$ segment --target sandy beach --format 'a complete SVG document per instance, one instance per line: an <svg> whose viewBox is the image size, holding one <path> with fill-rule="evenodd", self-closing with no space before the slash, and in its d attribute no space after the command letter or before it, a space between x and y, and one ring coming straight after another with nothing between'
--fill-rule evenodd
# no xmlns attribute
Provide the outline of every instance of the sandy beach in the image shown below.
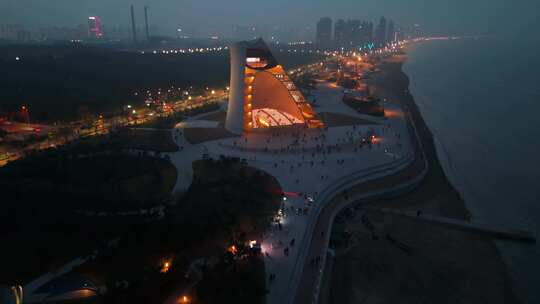
<svg viewBox="0 0 540 304"><path fill-rule="evenodd" d="M359 208L346 216L340 216L334 225L334 234L347 232L347 241L336 248L335 258L328 260L320 299L324 303L517 303L505 265L492 240L488 237L438 226L431 224L363 208ZM408 110L419 134L429 166L424 182L415 190L399 198L365 203L363 207L392 208L458 219L469 220L470 216L461 197L448 180L438 161L433 138L408 90L409 80L401 68L407 56L396 56L377 65L380 71L367 80L371 92L387 102L399 104Z"/></svg>

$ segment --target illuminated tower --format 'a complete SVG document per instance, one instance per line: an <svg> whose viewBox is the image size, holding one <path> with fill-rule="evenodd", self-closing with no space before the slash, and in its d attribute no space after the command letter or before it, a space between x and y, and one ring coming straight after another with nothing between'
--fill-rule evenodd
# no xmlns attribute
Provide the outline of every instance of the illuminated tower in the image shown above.
<svg viewBox="0 0 540 304"><path fill-rule="evenodd" d="M89 37L98 39L103 37L103 32L102 25L100 17L96 16L92 16L88 17L88 31Z"/></svg>
<svg viewBox="0 0 540 304"><path fill-rule="evenodd" d="M278 63L262 39L240 42L231 46L230 51L231 61L229 102L225 125L226 129L233 133L238 134L245 132L259 131L271 128L282 127L294 127L319 128L324 126L302 94L296 87L284 70Z"/></svg>

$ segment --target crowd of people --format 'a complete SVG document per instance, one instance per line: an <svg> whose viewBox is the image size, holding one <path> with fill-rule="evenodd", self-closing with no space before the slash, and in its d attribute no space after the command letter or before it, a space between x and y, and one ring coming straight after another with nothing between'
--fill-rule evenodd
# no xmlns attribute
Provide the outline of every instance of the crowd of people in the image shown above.
<svg viewBox="0 0 540 304"><path fill-rule="evenodd" d="M287 172L290 180L290 185L296 185L300 188L304 185L307 172L323 183L327 183L333 178L362 160L358 153L370 151L387 154L395 160L403 149L401 142L401 135L388 123L369 126L354 125L343 127L316 129L298 129L292 128L274 129L264 133L251 133L239 138L223 140L216 144L222 147L241 158L259 165L263 164L281 172ZM282 203L279 214L274 221L271 229L264 238L268 242L268 246L263 251L263 255L268 259L288 259L291 255L295 256L294 252L296 244L295 233L295 224L291 225L287 217L308 217L314 203L312 197L318 197L318 193L313 193L308 201L306 193ZM308 263L314 267L320 267L322 256L316 255L308 258ZM268 274L268 283L273 283L276 279L276 273L272 272ZM176 141L183 134L178 131L174 134ZM344 198L348 197L348 193L341 193ZM325 232L321 232L321 239Z"/></svg>

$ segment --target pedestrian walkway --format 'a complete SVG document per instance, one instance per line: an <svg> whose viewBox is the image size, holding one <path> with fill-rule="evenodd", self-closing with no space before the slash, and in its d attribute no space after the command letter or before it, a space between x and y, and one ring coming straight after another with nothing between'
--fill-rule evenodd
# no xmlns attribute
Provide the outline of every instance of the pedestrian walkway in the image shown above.
<svg viewBox="0 0 540 304"><path fill-rule="evenodd" d="M225 138L192 145L183 137L182 126L187 125L193 126L198 124L206 126L206 122L193 122L187 121L171 132L180 150L176 152L168 154L179 172L175 191L185 191L192 182L192 162L205 157L218 159L222 156L244 159L247 165L264 171L275 177L283 189L288 195L283 198L282 205L274 223L265 234L261 246L265 259L268 290L267 303L291 302L295 293L291 287L298 285L291 280L298 280L307 249L306 240L311 238L312 228L316 222L323 203L329 198L324 196L339 194L348 183L380 177L391 173L397 167L402 167L412 160L414 152L411 147L408 128L402 109L389 103L386 107L393 112L403 114L392 116L387 119L373 119L377 124L368 124L330 127L319 130L277 129L266 132L251 133L236 137ZM333 112L365 119L365 115L360 115L341 102L342 92L341 88L332 88L321 84L313 93L317 100L317 104L327 112ZM323 263L321 258L313 263Z"/></svg>

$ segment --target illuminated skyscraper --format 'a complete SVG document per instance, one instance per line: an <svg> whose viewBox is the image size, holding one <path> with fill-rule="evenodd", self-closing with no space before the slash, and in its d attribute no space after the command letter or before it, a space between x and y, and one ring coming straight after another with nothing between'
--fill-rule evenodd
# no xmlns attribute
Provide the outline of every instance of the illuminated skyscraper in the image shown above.
<svg viewBox="0 0 540 304"><path fill-rule="evenodd" d="M243 132L262 131L270 128L287 127L320 128L323 124L312 109L310 105L274 57L262 39L234 43L230 48L231 68L229 101L225 125L226 129L233 133L238 134Z"/></svg>
<svg viewBox="0 0 540 304"><path fill-rule="evenodd" d="M91 16L89 17L88 18L88 34L90 38L94 38L98 39L103 37L103 30L101 21L100 17L96 16Z"/></svg>

